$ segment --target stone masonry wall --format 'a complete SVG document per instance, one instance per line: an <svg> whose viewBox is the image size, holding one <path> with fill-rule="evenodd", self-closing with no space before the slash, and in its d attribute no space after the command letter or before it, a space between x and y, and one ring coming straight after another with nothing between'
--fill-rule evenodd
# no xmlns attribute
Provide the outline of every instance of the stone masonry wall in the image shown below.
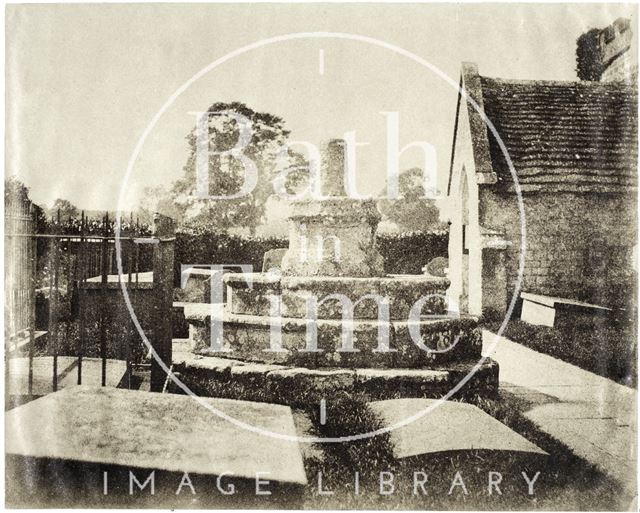
<svg viewBox="0 0 640 513"><path fill-rule="evenodd" d="M608 305L618 305L633 294L635 275L632 262L633 248L636 244L637 213L634 195L548 192L524 195L527 237L523 291L570 298ZM521 236L520 218L515 195L500 193L488 186L481 189L481 225L504 231L507 239L514 242L505 255L507 297L511 297L516 282Z"/></svg>
<svg viewBox="0 0 640 513"><path fill-rule="evenodd" d="M604 82L625 81L629 82L633 80L634 74L637 73L637 69L634 70L634 66L628 51L616 59L604 70L599 80Z"/></svg>

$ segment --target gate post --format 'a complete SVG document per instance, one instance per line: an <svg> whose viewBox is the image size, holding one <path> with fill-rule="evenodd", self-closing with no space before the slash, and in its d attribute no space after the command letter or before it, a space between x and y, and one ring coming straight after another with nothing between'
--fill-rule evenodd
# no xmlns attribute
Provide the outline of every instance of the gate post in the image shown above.
<svg viewBox="0 0 640 513"><path fill-rule="evenodd" d="M153 256L153 313L152 318L154 323L153 332L153 347L161 361L170 369L172 361L172 318L174 263L175 224L172 218L156 213L154 217L154 223L153 236L159 241L154 245ZM154 357L151 361L151 391L162 392L167 375Z"/></svg>

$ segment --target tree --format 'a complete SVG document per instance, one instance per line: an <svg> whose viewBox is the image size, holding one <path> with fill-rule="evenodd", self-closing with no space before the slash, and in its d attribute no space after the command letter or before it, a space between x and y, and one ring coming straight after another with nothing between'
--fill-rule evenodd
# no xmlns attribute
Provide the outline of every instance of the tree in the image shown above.
<svg viewBox="0 0 640 513"><path fill-rule="evenodd" d="M143 191L143 195L139 203L138 209L134 212L134 216L143 224L152 225L154 213L158 212L174 219L181 217L181 213L171 196L171 192L166 187L161 185L161 186L146 187Z"/></svg>
<svg viewBox="0 0 640 513"><path fill-rule="evenodd" d="M304 159L295 152L287 151L282 159L277 158L290 132L284 128L284 121L279 117L266 113L259 113L239 102L226 103L213 103L206 112L219 114L209 115L208 124L209 146L209 193L213 196L228 196L238 192L242 188L244 177L244 167L240 160L230 155L218 154L231 149L238 143L240 132L239 122L232 116L221 112L231 111L251 120L251 139L241 152L255 163L258 171L258 183L251 193L235 199L219 199L197 197L196 151L197 135L195 127L187 136L190 151L182 177L173 184L170 195L177 209L178 220L185 226L202 227L224 232L233 227L247 227L253 235L256 228L264 219L266 201L273 192L272 180L281 171L292 166L304 167ZM293 185L301 179L301 173L291 173L288 185Z"/></svg>
<svg viewBox="0 0 640 513"><path fill-rule="evenodd" d="M592 29L578 37L576 49L576 69L579 80L598 81L604 70L604 64L602 61L602 55L599 47L598 40L601 31L597 29Z"/></svg>
<svg viewBox="0 0 640 513"><path fill-rule="evenodd" d="M378 200L378 207L384 220L397 225L399 231L428 231L443 228L444 224L439 221L439 210L432 199L425 198L423 173L420 168L412 168L401 172L398 179L399 193L399 199L387 199L383 197ZM381 196L386 195L386 188L381 192Z"/></svg>
<svg viewBox="0 0 640 513"><path fill-rule="evenodd" d="M61 222L62 221L66 221L69 219L73 219L78 218L80 214L79 209L68 200L59 198L54 201L53 205L49 211L49 215L56 220L59 212Z"/></svg>
<svg viewBox="0 0 640 513"><path fill-rule="evenodd" d="M30 201L29 196L29 189L19 180L14 176L5 179L5 207L11 203L26 202Z"/></svg>
<svg viewBox="0 0 640 513"><path fill-rule="evenodd" d="M34 229L36 233L45 233L48 225L45 213L42 207L31 202L29 195L29 189L19 180L15 177L10 177L5 179L5 212L10 211L13 205L31 203L32 212L35 222Z"/></svg>

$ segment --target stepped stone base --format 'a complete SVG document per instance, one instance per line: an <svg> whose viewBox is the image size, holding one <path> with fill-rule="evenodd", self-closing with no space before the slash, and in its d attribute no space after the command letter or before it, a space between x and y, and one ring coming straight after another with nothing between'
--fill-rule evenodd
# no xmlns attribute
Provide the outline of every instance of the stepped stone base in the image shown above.
<svg viewBox="0 0 640 513"><path fill-rule="evenodd" d="M318 302L317 317L321 319L342 319L344 307L334 296L338 294L350 299L354 307L353 315L355 319L379 319L380 305L370 296L378 296L386 305L389 310L389 318L395 320L408 320L412 306L425 297L421 310L422 314L447 314L447 307L445 296L449 281L445 278L439 278L423 275L391 275L378 277L288 276L280 278L264 273L227 274L224 279L229 300L229 309L232 313L262 316L271 316L269 295L281 296L282 303L282 315L286 317L301 318L308 318L307 299L315 297ZM329 296L334 298L321 301ZM249 288L248 281L252 282Z"/></svg>
<svg viewBox="0 0 640 513"><path fill-rule="evenodd" d="M325 368L321 369L304 367L249 362L235 359L196 355L189 351L185 343L174 344L173 368L183 383L199 396L210 397L231 397L244 400L270 402L294 406L330 399L336 393L363 394L371 400L411 397L439 398L445 395L471 371L479 361L468 361L426 369ZM479 395L490 396L496 393L498 388L498 364L487 358L472 377L454 397ZM178 392L182 391L172 383L169 391Z"/></svg>
<svg viewBox="0 0 640 513"><path fill-rule="evenodd" d="M211 333L210 329L211 305L199 304L186 304L185 316L190 325L191 350L202 355L231 357L254 362L293 365L317 368L332 367L352 368L359 367L388 368L428 368L449 362L478 360L481 355L482 341L476 317L464 316L455 319L449 318L422 320L413 327L420 329L423 344L429 351L418 347L411 337L411 324L406 321L393 321L386 323L373 320L357 320L350 322L331 319L319 319L310 326L307 320L296 318L280 318L280 344L283 351L269 351L272 340L271 319L267 317L224 313L223 332L228 354L211 351ZM317 352L306 351L307 333L311 328L317 331ZM346 326L353 331L353 351L345 351L342 338ZM390 351L377 351L380 328L389 334L384 338Z"/></svg>

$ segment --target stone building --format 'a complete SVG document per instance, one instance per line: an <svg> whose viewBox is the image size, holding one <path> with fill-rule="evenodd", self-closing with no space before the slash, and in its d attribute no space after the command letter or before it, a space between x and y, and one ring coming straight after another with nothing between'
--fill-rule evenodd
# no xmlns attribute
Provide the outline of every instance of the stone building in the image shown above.
<svg viewBox="0 0 640 513"><path fill-rule="evenodd" d="M480 76L476 64L466 63L462 65L461 84L478 109L459 94L456 116L448 190L451 219L449 247L450 296L459 302L461 310L476 314L493 310L505 312L516 286L523 236L517 190L521 190L526 232L522 291L565 298L610 306L618 306L635 292L634 262L637 242L637 72L630 63L630 27L624 20L618 20L602 31L590 32L591 61L578 49L579 67L596 66L591 72L599 81L547 81L509 80ZM499 143L485 123L479 111L483 112L495 127L512 161L519 186L515 182Z"/></svg>

